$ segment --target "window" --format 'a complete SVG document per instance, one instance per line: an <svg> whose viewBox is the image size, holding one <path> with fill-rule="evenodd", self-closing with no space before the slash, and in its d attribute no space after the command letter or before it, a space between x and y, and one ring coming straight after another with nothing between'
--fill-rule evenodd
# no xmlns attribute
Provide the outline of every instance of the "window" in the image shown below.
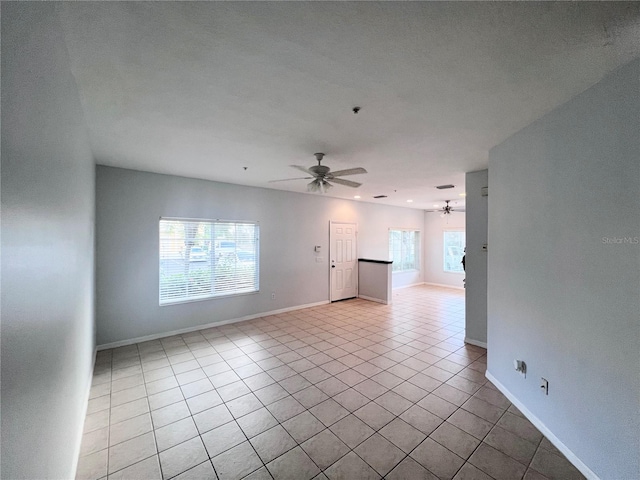
<svg viewBox="0 0 640 480"><path fill-rule="evenodd" d="M389 231L389 259L393 261L392 268L392 272L398 272L412 270L419 270L419 256L420 242L419 238L420 232L412 230L392 230Z"/></svg>
<svg viewBox="0 0 640 480"><path fill-rule="evenodd" d="M163 305L198 300L215 297L255 292L259 291L259 225L254 222L238 222L161 218L159 223L160 237L159 259L160 265L159 303Z"/></svg>
<svg viewBox="0 0 640 480"><path fill-rule="evenodd" d="M443 254L444 262L443 268L445 272L460 273L465 273L461 262L464 255L465 243L465 231L445 231L444 234L444 256Z"/></svg>

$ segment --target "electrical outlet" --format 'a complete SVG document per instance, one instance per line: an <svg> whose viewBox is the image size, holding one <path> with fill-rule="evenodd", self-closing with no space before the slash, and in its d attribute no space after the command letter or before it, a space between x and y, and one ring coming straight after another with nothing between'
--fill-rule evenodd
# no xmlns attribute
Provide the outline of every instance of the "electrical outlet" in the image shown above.
<svg viewBox="0 0 640 480"><path fill-rule="evenodd" d="M272 292L271 295L271 299L274 300L276 299L276 295L275 292Z"/></svg>
<svg viewBox="0 0 640 480"><path fill-rule="evenodd" d="M544 379L546 378L541 378L540 385L541 390L543 391L545 395L548 395L549 393L549 387L548 380Z"/></svg>

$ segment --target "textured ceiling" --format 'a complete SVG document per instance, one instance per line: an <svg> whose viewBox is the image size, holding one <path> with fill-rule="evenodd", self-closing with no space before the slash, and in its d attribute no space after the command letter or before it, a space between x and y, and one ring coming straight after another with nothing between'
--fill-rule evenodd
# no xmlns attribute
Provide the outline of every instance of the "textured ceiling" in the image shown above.
<svg viewBox="0 0 640 480"><path fill-rule="evenodd" d="M324 163L334 170L362 166L370 173L346 178L365 183L358 190L336 185L328 195L398 205L425 208L449 198L462 199L465 172L486 168L489 149L598 81L609 72L640 54L640 3L415 2L66 2L60 7L73 73L78 83L92 146L99 164L262 187L306 191L305 180L269 184L268 180L302 176L290 164L312 166L315 152L326 152ZM458 186L444 194L433 186L450 182ZM370 198L380 193L389 197L381 201ZM357 105L363 109L355 116L351 108Z"/></svg>

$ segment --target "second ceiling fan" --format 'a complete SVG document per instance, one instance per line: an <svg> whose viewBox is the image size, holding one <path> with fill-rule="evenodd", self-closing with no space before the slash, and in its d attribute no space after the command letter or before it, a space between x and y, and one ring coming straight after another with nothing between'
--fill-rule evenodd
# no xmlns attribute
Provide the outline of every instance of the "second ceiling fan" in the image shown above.
<svg viewBox="0 0 640 480"><path fill-rule="evenodd" d="M333 186L330 182L354 188L360 187L362 184L354 181L338 178L337 177L359 174L366 174L367 172L364 168L359 167L331 172L330 168L320 164L325 154L323 153L314 153L318 164L308 168L297 165L289 165L311 176L269 181L270 183L277 182L295 180L313 180L307 185L307 190L311 192L317 192L324 193Z"/></svg>

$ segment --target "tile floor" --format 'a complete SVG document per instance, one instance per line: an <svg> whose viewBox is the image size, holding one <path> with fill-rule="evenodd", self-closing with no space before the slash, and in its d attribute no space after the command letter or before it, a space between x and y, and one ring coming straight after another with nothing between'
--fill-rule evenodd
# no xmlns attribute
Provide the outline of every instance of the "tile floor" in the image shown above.
<svg viewBox="0 0 640 480"><path fill-rule="evenodd" d="M397 291L390 306L355 299L98 352L78 469L77 479L283 479L456 479L575 479L584 478L485 377L486 350L464 344L464 293L453 289L420 286Z"/></svg>

